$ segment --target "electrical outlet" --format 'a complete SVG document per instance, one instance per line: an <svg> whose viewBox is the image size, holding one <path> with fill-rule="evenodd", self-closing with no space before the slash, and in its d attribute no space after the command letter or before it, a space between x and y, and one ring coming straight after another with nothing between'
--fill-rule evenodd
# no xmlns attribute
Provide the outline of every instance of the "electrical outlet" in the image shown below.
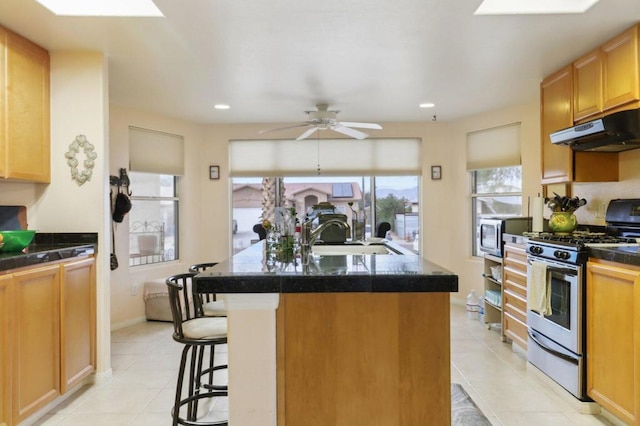
<svg viewBox="0 0 640 426"><path fill-rule="evenodd" d="M607 203L603 203L605 202L599 204L598 210L596 214L596 218L605 218L606 213Z"/></svg>
<svg viewBox="0 0 640 426"><path fill-rule="evenodd" d="M131 284L131 294L132 296L136 296L138 292L138 283L135 283L135 282Z"/></svg>

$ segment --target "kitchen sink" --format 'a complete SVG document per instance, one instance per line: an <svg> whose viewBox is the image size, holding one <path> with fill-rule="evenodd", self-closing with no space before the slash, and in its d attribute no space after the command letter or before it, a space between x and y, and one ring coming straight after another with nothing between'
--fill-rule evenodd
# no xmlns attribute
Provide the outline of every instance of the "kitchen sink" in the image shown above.
<svg viewBox="0 0 640 426"><path fill-rule="evenodd" d="M383 244L335 244L327 245L313 245L311 248L311 252L316 255L379 255L398 254L397 252L389 248Z"/></svg>

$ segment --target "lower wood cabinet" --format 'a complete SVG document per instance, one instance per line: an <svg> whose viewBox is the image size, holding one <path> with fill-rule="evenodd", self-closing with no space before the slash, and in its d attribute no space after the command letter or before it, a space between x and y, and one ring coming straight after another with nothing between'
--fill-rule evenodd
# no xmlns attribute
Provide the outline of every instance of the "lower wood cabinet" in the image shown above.
<svg viewBox="0 0 640 426"><path fill-rule="evenodd" d="M449 293L305 293L301 294L282 294L277 312L278 424L287 426L370 425L398 426L403 425L447 425L451 424Z"/></svg>
<svg viewBox="0 0 640 426"><path fill-rule="evenodd" d="M526 350L528 339L527 314L527 263L526 246L522 244L510 243L506 243L504 248L503 271L503 332L506 337L510 339Z"/></svg>
<svg viewBox="0 0 640 426"><path fill-rule="evenodd" d="M95 260L91 258L62 265L61 288L61 322L60 326L61 334L61 393L65 393L69 389L80 383L86 377L95 371L96 313L95 278Z"/></svg>
<svg viewBox="0 0 640 426"><path fill-rule="evenodd" d="M590 259L587 266L587 394L602 407L630 425L640 425L640 267Z"/></svg>
<svg viewBox="0 0 640 426"><path fill-rule="evenodd" d="M12 328L11 323L12 316L11 293L12 288L11 284L12 280L11 276L0 276L0 426L6 426L10 424L11 418L11 373L10 362L11 356L10 352L12 348L9 333Z"/></svg>
<svg viewBox="0 0 640 426"><path fill-rule="evenodd" d="M79 260L45 265L21 270L0 276L0 360L0 426L17 425L58 397L94 371L95 359L95 258L84 258Z"/></svg>
<svg viewBox="0 0 640 426"><path fill-rule="evenodd" d="M24 420L30 415L60 395L60 334L59 330L60 306L59 296L60 278L60 265L51 265L13 274L14 298L13 302L15 323L11 340L13 349L13 371L14 418L17 424Z"/></svg>

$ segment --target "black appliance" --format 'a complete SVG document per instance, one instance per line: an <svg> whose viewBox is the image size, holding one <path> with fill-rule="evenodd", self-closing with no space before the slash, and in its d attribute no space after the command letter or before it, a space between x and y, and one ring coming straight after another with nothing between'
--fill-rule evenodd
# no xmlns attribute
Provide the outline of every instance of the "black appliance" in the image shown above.
<svg viewBox="0 0 640 426"><path fill-rule="evenodd" d="M552 144L569 145L573 151L620 152L640 148L640 108L613 113L597 119L551 133L550 137Z"/></svg>
<svg viewBox="0 0 640 426"><path fill-rule="evenodd" d="M531 295L533 269L542 267L545 272L545 284L548 289L547 296L550 301L550 312L539 313L542 309L537 310L531 307L535 305L528 299L527 316L529 335L527 351L528 361L562 386L580 400L590 400L586 394L586 317L586 275L584 271L589 254L589 246L608 247L638 246L637 236L640 236L640 199L611 200L606 213L607 227L599 230L603 232L578 232L568 235L542 234L527 241L528 295Z"/></svg>

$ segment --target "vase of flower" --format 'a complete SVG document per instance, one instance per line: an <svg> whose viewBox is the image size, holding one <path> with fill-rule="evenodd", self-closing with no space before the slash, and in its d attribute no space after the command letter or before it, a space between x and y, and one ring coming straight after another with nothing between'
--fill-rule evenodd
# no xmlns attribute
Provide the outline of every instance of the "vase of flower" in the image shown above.
<svg viewBox="0 0 640 426"><path fill-rule="evenodd" d="M562 211L558 212L553 212L550 217L549 222L549 229L558 234L570 234L576 229L578 225L576 216L573 212L565 211L567 212Z"/></svg>
<svg viewBox="0 0 640 426"><path fill-rule="evenodd" d="M587 201L578 197L573 198L559 195L554 193L555 197L546 199L547 205L552 211L548 224L550 230L557 234L564 235L572 233L577 228L578 224L577 219L574 213L581 206L586 205Z"/></svg>

